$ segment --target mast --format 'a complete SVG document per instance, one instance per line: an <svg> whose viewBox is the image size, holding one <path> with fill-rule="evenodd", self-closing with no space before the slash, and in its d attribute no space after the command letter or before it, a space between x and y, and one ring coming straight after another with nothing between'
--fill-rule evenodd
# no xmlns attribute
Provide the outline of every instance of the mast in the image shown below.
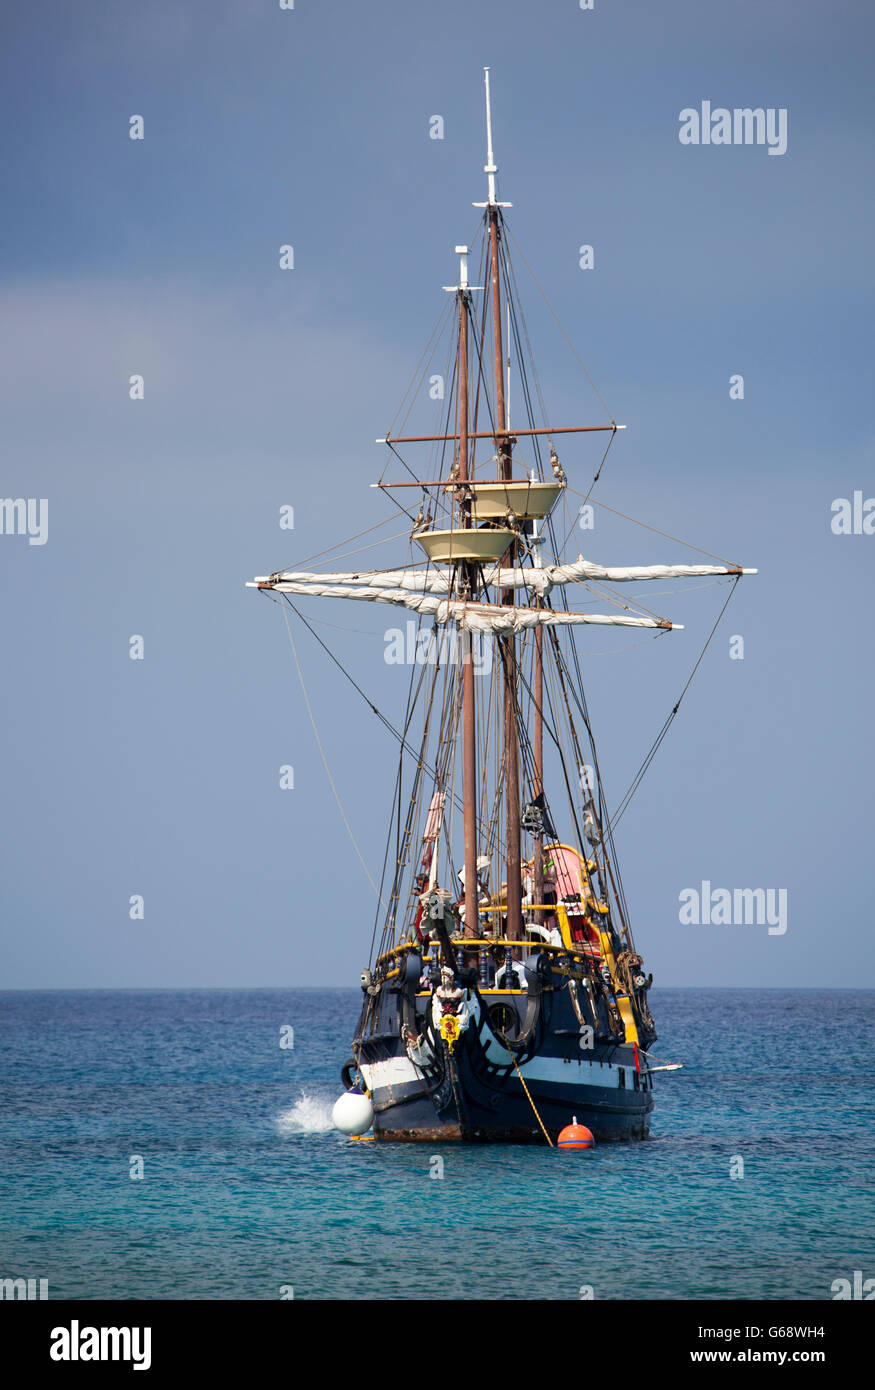
<svg viewBox="0 0 875 1390"><path fill-rule="evenodd" d="M519 755L516 716L516 653L514 636L509 634L500 639L504 672L504 762L506 801L507 935L510 940L520 940L522 936L521 836L519 794ZM501 316L499 241L499 204L496 200L495 177L498 170L494 160L492 141L489 67L484 69L486 102L487 150L488 201L486 205L490 256L495 386L495 443L501 480L510 481L512 477L512 438L507 434ZM513 568L517 558L517 546L515 541L508 549L506 563ZM514 603L514 590L502 590L501 603L508 606Z"/></svg>
<svg viewBox="0 0 875 1390"><path fill-rule="evenodd" d="M479 899L477 869L476 814L477 787L474 671L471 633L466 630L461 634L462 672L464 863L465 937L476 937L479 933ZM461 528L467 530L471 524L471 507L468 487L468 314L467 247L458 246L454 249L460 256L460 273L457 294L459 317L458 347L459 359L458 415L459 426L458 479L460 491ZM472 596L474 566L463 562L461 588L468 597Z"/></svg>
<svg viewBox="0 0 875 1390"><path fill-rule="evenodd" d="M533 724L533 797L536 801L544 792L543 769L543 629L539 626L535 630L533 685L534 717ZM534 835L532 885L533 899L536 904L542 904L544 900L543 835L539 832ZM536 567L541 568L540 547L536 545L534 561ZM535 922L542 923L545 916L540 909L533 913ZM537 540L537 525L533 522L533 534ZM538 597L537 606L541 607L542 599Z"/></svg>

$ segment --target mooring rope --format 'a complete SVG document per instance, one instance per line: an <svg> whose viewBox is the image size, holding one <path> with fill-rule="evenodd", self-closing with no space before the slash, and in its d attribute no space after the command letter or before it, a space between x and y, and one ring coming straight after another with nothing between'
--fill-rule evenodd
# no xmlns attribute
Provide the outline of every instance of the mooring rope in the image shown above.
<svg viewBox="0 0 875 1390"><path fill-rule="evenodd" d="M512 1056L513 1064L524 1090L526 1096L542 1131L548 1143L551 1148L556 1147L545 1127L527 1087L515 1057Z"/></svg>

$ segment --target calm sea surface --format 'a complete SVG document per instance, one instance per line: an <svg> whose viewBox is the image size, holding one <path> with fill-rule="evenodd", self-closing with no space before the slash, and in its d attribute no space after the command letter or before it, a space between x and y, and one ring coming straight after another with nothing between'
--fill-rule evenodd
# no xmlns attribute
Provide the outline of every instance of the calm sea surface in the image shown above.
<svg viewBox="0 0 875 1390"><path fill-rule="evenodd" d="M833 1279L874 1276L875 991L652 991L661 1058L686 1062L685 1071L657 1076L653 1137L647 1142L566 1154L535 1147L382 1146L348 1141L331 1129L330 1114L359 1007L359 991L226 991L12 992L0 994L0 1277L46 1278L55 1298L277 1299L291 1285L296 1299L395 1298L578 1299L583 1285L600 1298L828 1300ZM294 1028L294 1049L280 1048L281 1026ZM444 1178L430 1178L433 1153L444 1159ZM143 1180L130 1177L134 1155L143 1158ZM729 1177L740 1156L745 1176Z"/></svg>

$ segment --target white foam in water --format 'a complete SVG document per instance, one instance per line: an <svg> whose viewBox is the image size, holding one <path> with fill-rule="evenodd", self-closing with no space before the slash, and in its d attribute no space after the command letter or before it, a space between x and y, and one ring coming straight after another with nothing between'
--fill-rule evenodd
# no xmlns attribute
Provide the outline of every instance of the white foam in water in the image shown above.
<svg viewBox="0 0 875 1390"><path fill-rule="evenodd" d="M332 1118L333 1101L304 1092L291 1108L279 1113L276 1122L279 1132L284 1134L315 1133L327 1132L334 1128Z"/></svg>

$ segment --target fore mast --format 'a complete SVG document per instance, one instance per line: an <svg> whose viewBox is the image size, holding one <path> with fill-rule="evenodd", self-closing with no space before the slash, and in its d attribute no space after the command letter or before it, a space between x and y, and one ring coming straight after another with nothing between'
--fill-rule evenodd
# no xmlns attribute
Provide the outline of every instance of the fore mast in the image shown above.
<svg viewBox="0 0 875 1390"><path fill-rule="evenodd" d="M463 726L464 879L465 935L476 938L479 934L479 897L477 867L477 773L474 670L471 634L466 630L461 634ZM457 293L459 325L458 414L459 428L458 475L461 523L463 531L471 528L471 504L469 488L468 433L468 320L470 301L467 279L467 247L456 247L460 260L460 275ZM463 598L473 598L477 580L475 564L464 560L460 566L460 586Z"/></svg>

